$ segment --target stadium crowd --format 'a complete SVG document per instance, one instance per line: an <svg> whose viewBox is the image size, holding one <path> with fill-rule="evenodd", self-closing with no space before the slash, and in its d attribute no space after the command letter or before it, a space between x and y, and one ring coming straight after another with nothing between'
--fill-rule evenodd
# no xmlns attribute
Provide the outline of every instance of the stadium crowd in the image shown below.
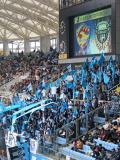
<svg viewBox="0 0 120 160"><path fill-rule="evenodd" d="M39 54L26 56L23 55L12 60L5 60L0 64L3 65L8 66L9 70L6 73L7 66L0 74L3 75L2 72L6 74L9 72L11 77L16 74L22 75L26 72L30 72L29 78L25 79L17 84L10 87L12 92L18 93L18 100L19 98L19 94L24 92L30 97L24 100L34 102L39 101L45 98L50 98L58 104L57 108L45 109L44 111L40 110L33 113L29 120L29 115L23 116L19 119L18 119L14 125L14 131L28 138L33 138L43 142L47 141L50 138L52 142L52 137L56 130L73 121L79 118L84 117L86 113L93 111L99 107L99 100L103 100L106 101L111 100L112 95L108 95L108 91L113 87L119 83L120 79L120 66L110 57L108 62L105 61L105 57L102 53L98 61L94 56L91 62L86 61L84 64L73 68L71 65L65 66L60 66L57 64L58 56L55 51L48 52L50 54L37 53ZM108 130L103 129L99 130L99 129L92 135L86 135L85 138L94 137L100 138L103 140L109 140L115 143L119 143L119 122L115 122L109 126L112 127ZM93 151L93 156L99 158L106 150L100 146L94 145L92 149ZM9 117L10 114L5 114L2 119L1 124L5 129L10 128L11 120ZM70 132L69 134L74 137L75 135L75 126L71 124ZM76 103L72 104L72 99L83 100L80 104L76 101ZM18 102L13 94L13 99L15 100L10 103L16 105ZM60 134L65 138L66 133L62 129ZM76 144L77 139L74 143L74 150L77 150ZM117 130L113 129L113 127L117 127ZM81 141L87 141L87 138ZM3 76L5 79L8 76ZM9 64L11 66L9 69Z"/></svg>
<svg viewBox="0 0 120 160"><path fill-rule="evenodd" d="M120 158L120 152L119 154L120 148L120 116L115 117L112 121L106 121L105 125L103 125L103 127L100 126L94 130L89 132L83 136L79 139L74 141L73 144L72 150L77 151L75 152L80 152L84 150L84 145L86 145L90 148L89 149L87 154L92 156L98 160L103 160L101 159L107 160L111 159L115 160L119 160ZM107 146L105 144L106 142ZM113 148L110 147L112 146ZM112 145L113 143L113 147Z"/></svg>
<svg viewBox="0 0 120 160"><path fill-rule="evenodd" d="M37 67L49 65L53 65L57 64L57 60L58 54L56 51L51 48L49 52L45 54L45 53L39 51L30 53L29 55L19 54L18 55L18 56L11 55L7 57L3 57L0 62L0 83L1 85L7 82L11 79L13 79L15 75L24 75L24 73L29 72L32 74L33 74Z"/></svg>

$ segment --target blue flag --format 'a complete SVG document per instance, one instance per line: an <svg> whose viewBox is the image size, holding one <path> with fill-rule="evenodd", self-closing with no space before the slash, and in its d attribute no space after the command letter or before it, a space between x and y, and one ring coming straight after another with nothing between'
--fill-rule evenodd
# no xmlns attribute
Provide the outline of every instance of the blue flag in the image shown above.
<svg viewBox="0 0 120 160"><path fill-rule="evenodd" d="M27 92L29 92L33 90L31 82L27 87L26 91L27 89Z"/></svg>
<svg viewBox="0 0 120 160"><path fill-rule="evenodd" d="M103 55L102 53L98 62L99 65L102 65L104 63L105 59L104 53Z"/></svg>
<svg viewBox="0 0 120 160"><path fill-rule="evenodd" d="M75 73L73 77L75 83L76 81L77 83L77 75Z"/></svg>
<svg viewBox="0 0 120 160"><path fill-rule="evenodd" d="M103 73L103 77L105 85L106 84L108 84L110 79L106 73Z"/></svg>
<svg viewBox="0 0 120 160"><path fill-rule="evenodd" d="M84 99L88 98L88 91L85 90L83 95L83 99Z"/></svg>
<svg viewBox="0 0 120 160"><path fill-rule="evenodd" d="M41 93L39 88L38 91L37 89L35 95L37 99L40 99L41 97Z"/></svg>
<svg viewBox="0 0 120 160"><path fill-rule="evenodd" d="M81 83L82 87L84 87L85 88L87 84L86 81L86 77L87 79L86 75L87 75L85 70L83 68L82 70L82 74L81 77L82 75L81 79Z"/></svg>
<svg viewBox="0 0 120 160"><path fill-rule="evenodd" d="M67 78L67 74L65 73L61 78L61 80L65 80Z"/></svg>
<svg viewBox="0 0 120 160"><path fill-rule="evenodd" d="M49 89L49 84L47 83L49 82L45 83L45 88L46 90Z"/></svg>
<svg viewBox="0 0 120 160"><path fill-rule="evenodd" d="M60 85L60 80L58 80L60 79L56 80L56 87L59 87Z"/></svg>
<svg viewBox="0 0 120 160"><path fill-rule="evenodd" d="M55 86L53 81L51 79L50 81L50 85L49 83L50 87L50 88Z"/></svg>
<svg viewBox="0 0 120 160"><path fill-rule="evenodd" d="M101 73L100 68L97 73L97 77L100 83L102 80L102 71Z"/></svg>
<svg viewBox="0 0 120 160"><path fill-rule="evenodd" d="M113 60L113 57L111 56L109 60L109 62L111 62L112 64Z"/></svg>
<svg viewBox="0 0 120 160"><path fill-rule="evenodd" d="M0 114L2 114L3 113L5 108L3 104L0 103Z"/></svg>
<svg viewBox="0 0 120 160"><path fill-rule="evenodd" d="M91 70L94 66L94 65L98 64L96 57L94 56L92 59L91 63L90 64L90 65Z"/></svg>
<svg viewBox="0 0 120 160"><path fill-rule="evenodd" d="M72 69L71 63L67 68L70 73Z"/></svg>
<svg viewBox="0 0 120 160"><path fill-rule="evenodd" d="M97 83L97 75L96 74L92 72L92 78L94 79L94 83Z"/></svg>
<svg viewBox="0 0 120 160"><path fill-rule="evenodd" d="M113 60L112 55L109 60L109 66L112 72L112 78L114 78L115 74L115 68L113 62Z"/></svg>

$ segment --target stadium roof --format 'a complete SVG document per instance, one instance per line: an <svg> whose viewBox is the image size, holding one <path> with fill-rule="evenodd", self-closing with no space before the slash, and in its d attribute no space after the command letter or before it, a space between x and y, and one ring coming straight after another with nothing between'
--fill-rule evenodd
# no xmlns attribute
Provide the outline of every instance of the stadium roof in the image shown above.
<svg viewBox="0 0 120 160"><path fill-rule="evenodd" d="M58 18L59 14L58 9L58 0L0 0L0 39L26 39L40 36L51 35L56 34L58 31Z"/></svg>

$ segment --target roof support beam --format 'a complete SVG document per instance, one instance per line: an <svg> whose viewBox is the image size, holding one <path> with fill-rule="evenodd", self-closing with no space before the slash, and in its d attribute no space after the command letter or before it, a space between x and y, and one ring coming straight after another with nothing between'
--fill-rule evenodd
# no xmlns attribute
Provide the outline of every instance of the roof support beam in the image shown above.
<svg viewBox="0 0 120 160"><path fill-rule="evenodd" d="M12 35L13 36L12 39L16 38L17 37L21 39L36 37L37 36L42 37L55 34L55 36L59 29L58 20L59 13L58 10L59 6L57 2L57 0L56 1L54 0L0 0L0 29L1 27L0 35L0 39L4 38L3 37L2 32L3 34L3 30L6 30L7 35L6 40L7 38L10 39Z"/></svg>
<svg viewBox="0 0 120 160"><path fill-rule="evenodd" d="M20 28L20 26L25 28L26 29L30 30L32 32L36 33L38 35L42 36L46 34L46 35L50 33L43 30L38 29L37 26L29 24L30 23L25 22L24 23L21 19L13 17L12 15L1 12L0 13L0 17L4 19L6 19L11 22L19 26Z"/></svg>
<svg viewBox="0 0 120 160"><path fill-rule="evenodd" d="M58 3L53 2L53 0L48 0L50 1L46 0L34 0L49 7L52 8L57 11L59 10L59 8L58 5L59 7Z"/></svg>
<svg viewBox="0 0 120 160"><path fill-rule="evenodd" d="M48 18L49 18L54 21L56 21L54 20L58 21L58 14L57 14L52 11L47 10L47 13L46 10L42 7L40 6L42 5L36 5L36 3L32 4L28 2L19 0L20 1L16 0L7 0L10 1L13 5L15 3L19 5L27 8L28 10L28 7L31 11L35 11L35 12L40 14L41 16L41 14L47 17ZM53 18L49 15L51 15L55 18Z"/></svg>
<svg viewBox="0 0 120 160"><path fill-rule="evenodd" d="M33 20L39 23L40 24L41 24L46 27L46 25L48 26L47 27L55 31L59 30L58 29L58 24L57 23L53 23L51 20L47 20L47 24L46 24L46 20L38 15L34 13L32 13L27 9L19 8L10 4L5 4L5 5L2 3L0 3L0 8L6 10L10 11L14 13L22 15L28 18L29 19Z"/></svg>
<svg viewBox="0 0 120 160"><path fill-rule="evenodd" d="M21 39L23 39L24 35L20 33L17 29L10 25L8 25L8 23L3 22L5 21L0 20L0 26L4 27L5 28L9 31L11 32Z"/></svg>

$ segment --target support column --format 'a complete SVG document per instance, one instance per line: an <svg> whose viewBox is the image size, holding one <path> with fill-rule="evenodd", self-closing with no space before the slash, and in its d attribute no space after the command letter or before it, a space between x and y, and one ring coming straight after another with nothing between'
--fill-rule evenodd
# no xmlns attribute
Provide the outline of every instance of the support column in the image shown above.
<svg viewBox="0 0 120 160"><path fill-rule="evenodd" d="M76 138L77 140L80 135L80 126L81 128L80 123L80 119L78 120L76 120L76 125L75 123L76 127Z"/></svg>
<svg viewBox="0 0 120 160"><path fill-rule="evenodd" d="M25 54L30 53L30 43L29 39L24 39L24 52Z"/></svg>
<svg viewBox="0 0 120 160"><path fill-rule="evenodd" d="M10 54L9 51L8 42L9 44L8 40L4 39L6 40L3 40L3 52L5 56L8 56Z"/></svg>
<svg viewBox="0 0 120 160"><path fill-rule="evenodd" d="M59 33L57 36L57 51L59 51Z"/></svg>
<svg viewBox="0 0 120 160"><path fill-rule="evenodd" d="M44 36L46 37L41 37L40 40L41 46L41 50L45 53L49 51L50 47L50 36Z"/></svg>

